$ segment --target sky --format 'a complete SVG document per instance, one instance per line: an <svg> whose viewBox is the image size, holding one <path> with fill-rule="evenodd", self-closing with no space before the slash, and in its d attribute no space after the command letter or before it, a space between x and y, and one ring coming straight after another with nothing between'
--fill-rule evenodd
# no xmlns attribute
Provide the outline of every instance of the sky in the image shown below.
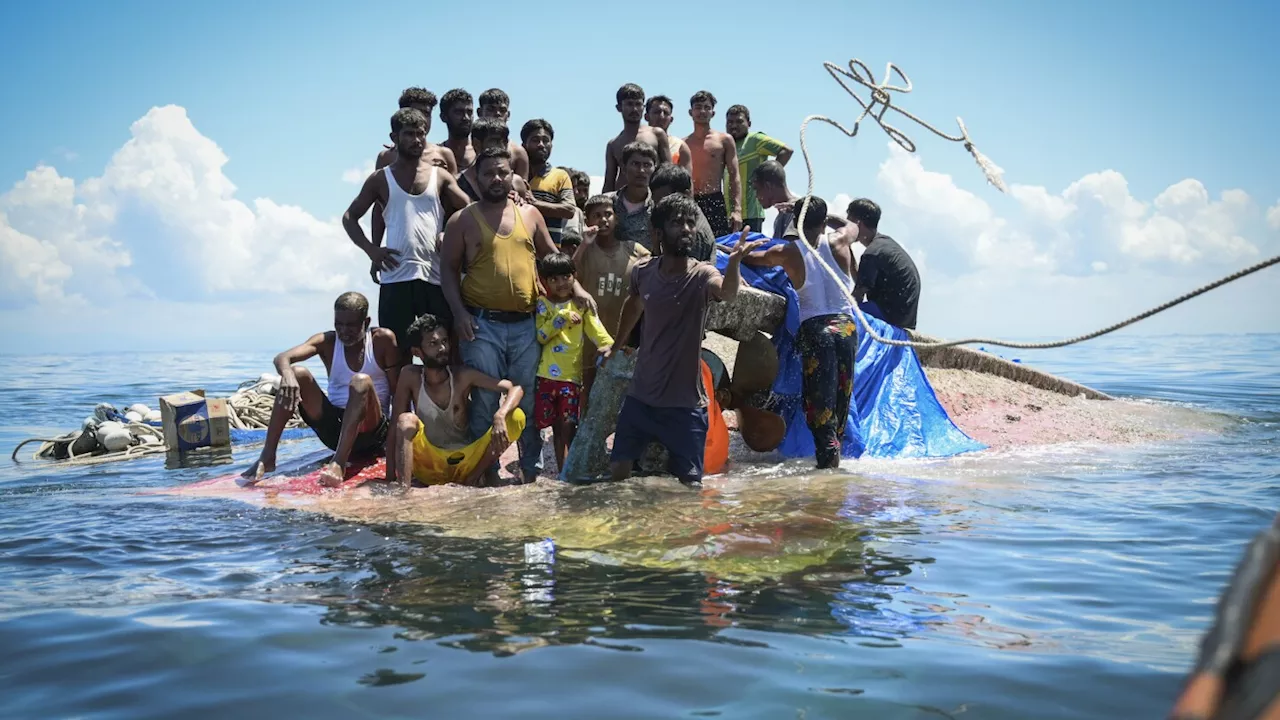
<svg viewBox="0 0 1280 720"><path fill-rule="evenodd" d="M332 324L332 298L351 288L377 298L365 258L348 241L338 221L384 140L401 89L417 85L434 90L504 88L512 97L513 136L527 118L546 117L556 129L552 161L602 175L604 144L621 128L613 93L626 81L677 99L675 134L691 132L686 100L695 90L710 89L720 101L719 130L729 104L746 104L758 129L798 150L787 170L792 191L803 193L808 182L799 152L799 123L813 113L852 123L860 109L821 67L859 57L879 78L890 61L907 73L915 89L893 101L950 134L962 116L978 148L1003 169L1008 195L988 185L967 152L892 114L885 118L914 138L916 153L903 152L870 122L852 139L817 123L807 132L816 192L842 208L849 198L869 196L884 207L881 228L911 251L923 275L919 330L938 336L1059 337L1109 324L1280 251L1280 86L1269 74L1280 62L1274 35L1280 5L1259 3L953 3L771 2L606 4L570 1L535 5L492 0L481 7L435 3L6 3L0 19L0 220L0 353L283 349ZM1280 269L1272 268L1145 322L1127 334L1280 332ZM442 141L445 127L436 117L429 138Z"/></svg>

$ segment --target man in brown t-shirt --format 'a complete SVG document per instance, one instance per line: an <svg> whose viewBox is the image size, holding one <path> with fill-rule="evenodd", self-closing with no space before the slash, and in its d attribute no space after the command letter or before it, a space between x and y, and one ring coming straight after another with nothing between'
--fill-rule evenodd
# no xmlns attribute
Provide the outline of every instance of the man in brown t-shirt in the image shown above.
<svg viewBox="0 0 1280 720"><path fill-rule="evenodd" d="M618 418L611 457L613 480L625 480L652 440L663 444L669 452L668 471L689 486L701 482L708 418L701 376L701 346L709 300L733 301L739 289L741 259L764 242L738 242L731 253L723 278L714 265L690 259L698 221L697 204L685 194L673 194L658 203L651 214L654 242L662 255L638 262L632 270L629 293L622 310L617 338L628 337L643 314L637 361L631 384Z"/></svg>

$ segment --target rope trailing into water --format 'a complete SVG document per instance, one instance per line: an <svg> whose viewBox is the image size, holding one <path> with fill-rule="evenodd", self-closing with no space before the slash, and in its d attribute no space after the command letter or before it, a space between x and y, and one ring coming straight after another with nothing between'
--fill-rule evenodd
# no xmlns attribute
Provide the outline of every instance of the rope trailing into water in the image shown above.
<svg viewBox="0 0 1280 720"><path fill-rule="evenodd" d="M809 208L808 198L814 194L815 176L807 145L807 127L811 121L825 122L852 139L857 135L861 121L870 116L895 143L910 153L917 148L913 141L902 131L884 122L886 111L894 110L942 138L954 142L962 142L983 171L989 182L1003 192L1007 191L1001 176L1003 171L975 148L962 120L957 116L961 136L950 136L903 109L891 104L890 91L907 93L912 90L911 82L902 70L892 63L887 64L884 79L878 83L866 65L857 59L851 59L848 71L830 62L824 62L824 67L844 90L864 108L851 130L833 119L822 115L811 115L805 118L800 129L800 144L808 178L806 197L796 218L797 227L802 228ZM856 299L852 304L855 315L864 332L877 342L895 347L938 348L974 344L979 344L1018 349L1047 349L1064 347L1100 337L1146 319L1212 290L1279 263L1280 256L1274 256L1191 291L1174 299L1117 323L1089 333L1061 340L1033 343L1016 342L990 338L970 338L959 340L929 342L891 339L880 335L870 326ZM847 78L872 91L871 102L864 101L842 78ZM814 257L829 275L843 286L841 275L814 252ZM888 84L893 74L897 74L906 85L900 86Z"/></svg>

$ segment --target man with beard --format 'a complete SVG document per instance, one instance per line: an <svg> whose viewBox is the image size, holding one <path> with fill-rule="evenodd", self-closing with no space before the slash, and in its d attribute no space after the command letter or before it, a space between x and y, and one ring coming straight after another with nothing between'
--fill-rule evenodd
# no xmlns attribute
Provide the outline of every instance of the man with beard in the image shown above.
<svg viewBox="0 0 1280 720"><path fill-rule="evenodd" d="M492 88L479 95L477 115L481 118L490 118L498 120L504 125L509 125L510 119L510 98L505 92L497 88ZM529 171L529 159L525 149L510 140L507 148L512 155L512 169L514 173L522 178L527 178Z"/></svg>
<svg viewBox="0 0 1280 720"><path fill-rule="evenodd" d="M427 130L429 134L431 116L437 102L435 94L423 88L411 87L403 91L399 99L399 109L412 108L422 113L427 120ZM458 166L453 153L448 147L433 144L427 141L419 161L427 165L435 165L446 169L452 174L457 175ZM384 147L379 153L375 162L375 170L388 166L394 161L396 155L395 142L396 129L393 125L391 133L392 144ZM382 243L385 226L382 216L382 206L377 204L371 222L372 241L376 244ZM371 275L377 283L377 266L371 267Z"/></svg>
<svg viewBox="0 0 1280 720"><path fill-rule="evenodd" d="M787 145L760 132L750 132L751 123L749 109L743 105L732 105L726 113L726 131L734 139L741 183L741 193L738 200L743 216L743 223L761 231L764 220L764 210L750 181L755 171L763 162L775 157L780 165L785 166L794 153Z"/></svg>
<svg viewBox="0 0 1280 720"><path fill-rule="evenodd" d="M475 168L482 198L453 217L446 230L442 250L444 292L452 310L456 341L460 343L463 363L492 378L506 378L523 388L533 388L541 350L535 339L534 311L537 298L536 259L557 251L541 213L529 205L516 205L510 198L513 176L510 153L503 147L488 147L480 152ZM471 439L477 439L490 427L499 402L496 391L476 389L469 413ZM534 481L541 470L541 435L536 432L525 432L520 439L520 465L525 482ZM574 281L573 298L583 307L596 311L595 301ZM534 393L527 393L520 403L526 418L532 417ZM497 480L496 467L487 473L490 484Z"/></svg>
<svg viewBox="0 0 1280 720"><path fill-rule="evenodd" d="M684 139L692 154L692 173L694 198L718 238L738 230L742 227L742 209L738 206L741 190L735 142L729 134L712 130L710 123L715 114L716 98L709 92L701 89L691 97L689 113L693 121L694 132ZM726 208L726 196L722 187L722 179L727 170L729 192L728 199L733 206Z"/></svg>
<svg viewBox="0 0 1280 720"><path fill-rule="evenodd" d="M414 479L425 485L453 483L474 486L511 443L521 436L527 421L519 406L524 389L504 379L498 380L467 366L450 364L451 346L448 327L432 314L417 317L408 332L412 353L422 361L422 366L411 364L404 368L396 387L392 408L395 424L387 443L386 479L395 479L406 489ZM489 430L475 442L469 441L468 416L472 388L505 394Z"/></svg>
<svg viewBox="0 0 1280 720"><path fill-rule="evenodd" d="M483 117L473 121L471 133L471 145L477 154L488 148L505 149L509 147L509 130L505 122L492 117ZM477 167L474 163L458 175L458 182L464 193L473 201L480 202L481 196ZM522 176L514 175L512 181L514 194L513 198L522 204L528 187Z"/></svg>
<svg viewBox="0 0 1280 720"><path fill-rule="evenodd" d="M445 93L440 102L440 117L447 127L448 137L442 145L450 150L456 158L455 175L460 171L471 167L474 163L476 152L471 143L470 137L474 116L473 99L470 93L458 87Z"/></svg>
<svg viewBox="0 0 1280 720"><path fill-rule="evenodd" d="M634 374L617 421L611 457L613 480L624 480L630 475L633 463L640 459L651 441L662 443L669 452L668 471L686 485L700 485L708 426L707 400L701 376L701 348L709 300L732 302L740 286L740 261L764 241L745 242L741 237L731 252L723 277L714 265L689 258L694 243L698 209L693 199L675 192L656 204L652 214L654 242L663 251L660 256L639 261L632 270L629 289L615 337L627 338L643 315ZM615 352L611 349L604 353L606 359Z"/></svg>
<svg viewBox="0 0 1280 720"><path fill-rule="evenodd" d="M427 119L417 110L405 107L394 114L391 121L397 156L391 164L371 174L343 216L343 225L351 241L369 256L380 282L378 317L379 325L393 331L401 347L407 347L406 329L416 316L428 312L449 318L450 310L441 288L438 238L446 217L470 203L452 174L438 166L421 162L426 142ZM386 226L386 245L366 239L360 219L376 204L384 208L379 214Z"/></svg>
<svg viewBox="0 0 1280 720"><path fill-rule="evenodd" d="M334 305L334 330L315 334L301 344L277 355L274 360L275 369L281 378L262 450L258 459L236 482L242 486L250 486L275 469L278 444L286 424L296 410L324 445L336 453L321 471L321 484L336 486L342 482L349 459L354 456L374 454L382 448L387 435L391 390L397 383L401 359L394 334L384 328L370 328L367 299L358 292L347 292L338 297ZM312 373L300 363L319 355L328 375L327 392L323 390Z"/></svg>
<svg viewBox="0 0 1280 720"><path fill-rule="evenodd" d="M528 179L529 190L525 195L525 200L540 212L547 224L552 240L559 249L562 244L565 222L576 215L575 193L571 177L564 169L552 167L549 162L552 150L554 131L550 123L542 118L527 121L521 131L522 143L530 158L530 175Z"/></svg>
<svg viewBox="0 0 1280 720"><path fill-rule="evenodd" d="M623 157L626 148L637 141L653 148L658 158L654 165L667 161L671 155L665 130L651 126L640 126L644 113L645 99L644 90L635 84L629 83L619 88L616 94L616 108L623 118L625 128L606 145L606 164L603 187L603 192L607 193L615 190L624 173L622 166L625 161Z"/></svg>
<svg viewBox="0 0 1280 720"><path fill-rule="evenodd" d="M673 121L673 101L665 95L657 95L647 100L645 107L645 120L652 127L659 128L667 133L672 164L678 165L692 174L692 162L690 150L683 140L670 134L669 128Z"/></svg>

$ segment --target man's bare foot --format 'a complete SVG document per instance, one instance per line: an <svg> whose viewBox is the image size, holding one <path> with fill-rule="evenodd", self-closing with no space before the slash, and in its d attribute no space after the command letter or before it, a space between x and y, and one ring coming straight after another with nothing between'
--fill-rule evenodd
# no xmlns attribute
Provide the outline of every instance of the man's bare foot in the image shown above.
<svg viewBox="0 0 1280 720"><path fill-rule="evenodd" d="M320 472L319 479L320 484L327 487L336 487L342 484L345 477L345 471L337 462L330 462L324 466Z"/></svg>
<svg viewBox="0 0 1280 720"><path fill-rule="evenodd" d="M260 457L256 462L243 472L236 482L239 487L251 487L261 480L265 474L275 470L275 464L274 460L267 460Z"/></svg>

